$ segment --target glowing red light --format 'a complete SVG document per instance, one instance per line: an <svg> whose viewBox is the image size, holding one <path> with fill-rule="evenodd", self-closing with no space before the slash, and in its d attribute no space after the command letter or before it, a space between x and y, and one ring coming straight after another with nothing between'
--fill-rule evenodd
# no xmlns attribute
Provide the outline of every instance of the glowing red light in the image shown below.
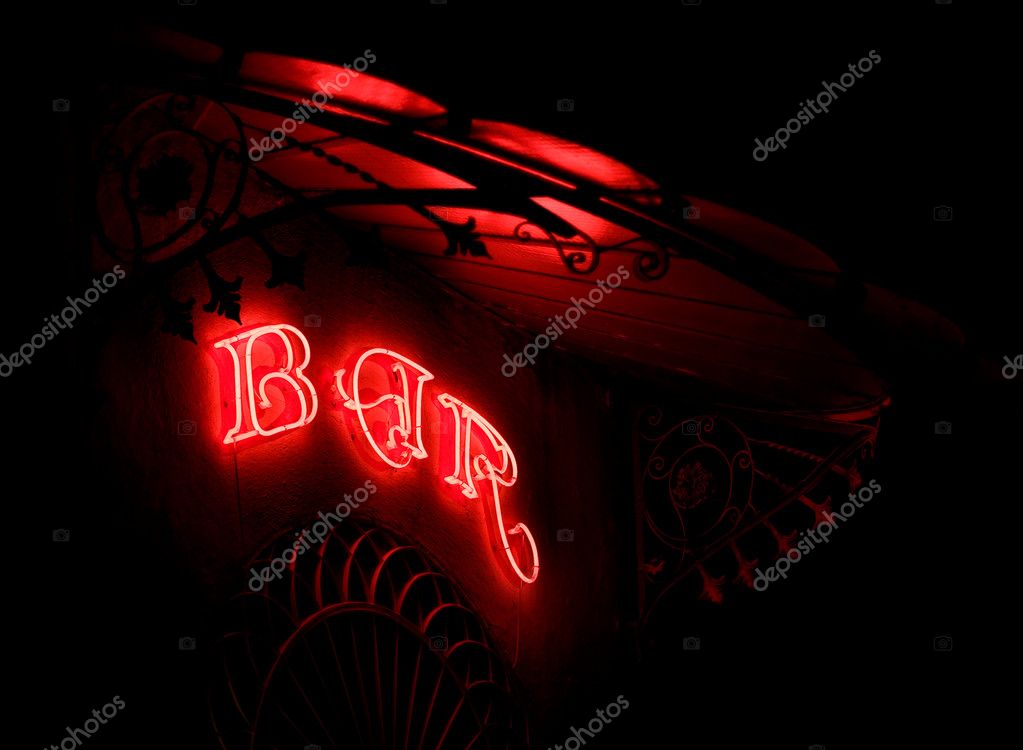
<svg viewBox="0 0 1023 750"><path fill-rule="evenodd" d="M438 402L450 411L453 419L451 454L453 461L453 473L443 478L446 482L460 486L466 498L478 498L480 493L476 485L477 479L490 481L495 523L501 546L515 574L525 583L532 583L537 579L540 568L536 544L529 528L520 522L506 530L500 496L500 487L511 487L516 482L518 474L516 459L509 445L496 429L474 409L450 394L444 393L438 396ZM521 534L530 548L528 572L523 571L512 550L509 535L515 536ZM474 443L480 447L473 451ZM500 463L494 463L495 457Z"/></svg>
<svg viewBox="0 0 1023 750"><path fill-rule="evenodd" d="M479 157L519 170L567 189L575 189L575 185L543 172L501 157L478 148L460 143L423 131L414 131L417 135L472 154Z"/></svg>
<svg viewBox="0 0 1023 750"><path fill-rule="evenodd" d="M293 326L282 324L261 326L214 343L215 351L228 353L231 376L221 378L222 401L226 413L233 413L233 418L224 420L223 443L229 444L257 436L267 437L309 424L317 414L318 402L314 385L302 374L310 361L310 347L304 335ZM301 348L301 361L297 363L292 338Z"/></svg>
<svg viewBox="0 0 1023 750"><path fill-rule="evenodd" d="M345 401L343 406L356 412L362 430L374 452L389 465L399 469L408 465L412 460L425 458L427 453L422 443L422 395L425 382L434 378L432 374L408 358L386 349L376 348L365 351L358 359L352 371L350 390L344 387L346 370L340 369L335 376L336 389ZM385 373L385 378L377 378L375 394L381 394L367 401L362 400L366 387L363 367L373 359ZM382 446L367 420L367 414L375 411L382 414L378 423L383 426L385 440ZM417 381L414 394L409 391L409 370Z"/></svg>
<svg viewBox="0 0 1023 750"><path fill-rule="evenodd" d="M309 424L316 416L318 404L315 388L303 373L312 357L307 338L292 325L263 325L216 342L213 348L221 366L221 391L224 410L223 441L227 445L258 436L268 437ZM371 348L361 353L350 369L341 368L333 377L344 407L354 412L362 432L375 454L392 468L403 469L428 455L423 443L423 395L425 383L434 379L433 374L407 357L385 348ZM449 422L443 459L451 470L442 477L445 483L459 487L466 498L480 498L489 482L492 516L488 516L497 546L502 549L515 575L524 583L536 582L540 567L537 547L530 529L521 522L506 528L500 492L516 483L518 476L517 460L510 446L494 426L474 409L446 391L436 398ZM521 537L527 548L527 564L521 565L512 546L513 537Z"/></svg>

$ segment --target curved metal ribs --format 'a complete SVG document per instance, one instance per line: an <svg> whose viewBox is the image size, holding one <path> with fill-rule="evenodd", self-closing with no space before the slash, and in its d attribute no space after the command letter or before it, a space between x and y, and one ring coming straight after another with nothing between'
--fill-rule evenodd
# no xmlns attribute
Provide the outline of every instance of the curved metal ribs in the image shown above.
<svg viewBox="0 0 1023 750"><path fill-rule="evenodd" d="M224 615L224 636L220 644L224 674L210 688L211 717L222 748L319 747L326 748L520 748L529 746L527 723L515 697L509 670L488 640L483 624L444 574L434 569L421 553L389 532L347 518L323 543L302 553L258 593L246 592L234 598ZM295 533L284 533L252 565L257 572L295 546Z"/></svg>

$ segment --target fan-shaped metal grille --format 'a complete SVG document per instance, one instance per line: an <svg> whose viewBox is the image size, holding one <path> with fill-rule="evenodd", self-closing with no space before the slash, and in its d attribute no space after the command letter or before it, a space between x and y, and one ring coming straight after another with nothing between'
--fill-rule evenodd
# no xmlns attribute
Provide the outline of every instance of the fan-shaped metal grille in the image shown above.
<svg viewBox="0 0 1023 750"><path fill-rule="evenodd" d="M479 617L467 606L451 581L418 551L389 532L348 519L322 543L300 555L258 593L247 592L230 601L222 641L223 673L211 690L211 715L222 748L349 748L419 750L447 748L528 748L528 725L514 698L509 672L489 642ZM294 546L295 536L290 531L277 539L254 564L256 571Z"/></svg>

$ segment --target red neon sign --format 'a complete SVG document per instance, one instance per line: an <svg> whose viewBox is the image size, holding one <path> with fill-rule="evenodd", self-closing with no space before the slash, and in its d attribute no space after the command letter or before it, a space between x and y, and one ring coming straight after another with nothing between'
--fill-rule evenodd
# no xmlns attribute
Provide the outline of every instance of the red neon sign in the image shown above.
<svg viewBox="0 0 1023 750"><path fill-rule="evenodd" d="M389 465L399 469L408 465L413 459L423 459L428 455L422 443L422 395L425 382L434 378L432 374L408 358L386 349L374 348L366 351L359 357L352 371L350 394L343 383L346 372L343 368L335 374L335 384L340 395L345 399L344 406L356 412L362 430L374 452ZM367 401L362 400L366 388L364 366L373 360L384 372L383 383L378 377L375 391L371 391ZM376 424L384 426L385 435L380 435L368 425L367 414L375 411L381 414ZM416 380L415 394L409 392L409 370ZM380 437L385 437L384 444L380 444ZM396 386L398 393L392 392Z"/></svg>
<svg viewBox="0 0 1023 750"><path fill-rule="evenodd" d="M261 326L215 343L214 348L228 353L231 376L221 378L222 403L227 411L233 411L233 418L224 420L223 443L229 444L257 436L267 437L309 424L317 414L318 403L315 388L303 373L310 361L310 348L305 336L293 326L282 324ZM297 362L293 340L299 345L301 361Z"/></svg>
<svg viewBox="0 0 1023 750"><path fill-rule="evenodd" d="M257 437L268 438L309 424L316 416L318 404L315 387L303 374L312 356L307 338L292 325L264 325L214 343L214 352L221 366L221 393L224 406L223 441L226 445ZM372 452L388 465L399 470L428 455L423 443L423 421L424 385L435 376L413 360L388 349L372 348L362 352L349 371L342 368L335 373L335 385L345 407L353 412ZM536 582L540 567L537 546L529 528L521 522L506 528L500 492L516 483L518 475L517 461L507 441L480 413L446 391L435 397L448 421L447 442L444 447L445 483L460 487L465 498L478 499L489 484L490 504L484 510L491 524L495 546L502 550L513 572L524 584ZM521 538L529 548L523 565L512 548L512 538Z"/></svg>
<svg viewBox="0 0 1023 750"><path fill-rule="evenodd" d="M516 459L509 445L495 428L475 410L450 394L444 393L437 397L440 404L450 410L453 420L451 455L454 464L453 473L443 478L446 483L460 485L464 496L475 499L481 495L474 480L486 479L490 481L495 525L499 534L500 545L516 575L525 583L534 583L539 573L539 561L536 545L529 528L520 522L509 529L505 528L500 497L500 487L511 487L516 482L518 474ZM530 549L530 563L527 567L528 573L522 570L512 551L508 535L520 535L524 538ZM496 456L500 464L493 463Z"/></svg>

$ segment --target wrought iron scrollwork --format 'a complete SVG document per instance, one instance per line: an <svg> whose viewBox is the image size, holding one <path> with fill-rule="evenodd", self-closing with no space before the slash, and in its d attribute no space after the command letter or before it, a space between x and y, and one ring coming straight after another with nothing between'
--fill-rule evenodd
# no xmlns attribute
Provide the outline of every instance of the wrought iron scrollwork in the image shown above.
<svg viewBox="0 0 1023 750"><path fill-rule="evenodd" d="M671 254L668 249L660 244L644 240L644 244L653 247L645 247L639 250L634 260L633 265L636 274L645 281L654 281L664 277L668 273ZM639 240L632 240L615 246L611 249L621 250L639 242Z"/></svg>
<svg viewBox="0 0 1023 750"><path fill-rule="evenodd" d="M727 419L703 416L683 421L659 438L646 464L644 476L647 521L651 530L665 543L680 547L701 545L735 530L749 503L753 481L753 467L748 445L742 432Z"/></svg>
<svg viewBox="0 0 1023 750"><path fill-rule="evenodd" d="M549 243L553 245L562 261L568 270L574 274L585 275L593 272L599 264L602 249L585 232L577 229L577 235L582 238L587 250L575 247L566 248L565 242L545 228L529 220L525 220L517 225L513 232L514 238L525 242L536 242L537 240L526 227L534 227L544 235Z"/></svg>
<svg viewBox="0 0 1023 750"><path fill-rule="evenodd" d="M95 150L96 209L96 242L113 259L156 270L163 279L189 265L198 263L209 285L209 296L202 310L241 322L241 278L223 279L214 271L208 255L243 237L253 240L268 258L270 269L265 285L271 289L285 284L304 289L306 253L282 254L267 237L266 229L307 209L335 227L358 259L381 263L380 227L352 228L329 209L345 203L345 190L314 196L273 176L273 171L248 159L244 146L248 124L242 122L228 102L194 94L162 93L145 99L105 133ZM590 235L561 218L555 233L519 202L526 199L474 194L472 208L509 215L518 220L509 239L552 247L570 274L584 276L595 272L607 251L634 253L633 268L638 279L652 281L666 276L674 251L656 242L637 238L609 246L598 244ZM383 203L401 204L431 221L447 240L443 255L492 260L491 249L474 215L455 222L436 212L437 191L397 190L359 165L330 150L323 141L307 144L289 135L286 149L306 154L358 178L366 186L377 189ZM191 308L173 300L165 303L163 331L193 342ZM252 176L272 191L269 210L264 202L250 218L239 209ZM364 190L352 202L366 203Z"/></svg>
<svg viewBox="0 0 1023 750"><path fill-rule="evenodd" d="M840 498L862 486L867 468L872 464L875 426L855 424L840 425L808 417L747 415L740 430L738 419L704 415L686 418L664 431L665 414L659 409L650 409L639 416L642 493L639 499L646 531L643 556L638 562L651 600L643 615L646 620L667 595L691 583L701 599L721 603L729 583L753 589L756 566L778 559L795 545L799 532L821 522L832 509L832 498Z"/></svg>
<svg viewBox="0 0 1023 750"><path fill-rule="evenodd" d="M243 130L237 118L220 103L201 97L162 93L143 102L116 126L98 148L96 222L98 243L117 260L154 263L167 260L194 246L205 235L220 229L238 206L249 162L242 157Z"/></svg>

